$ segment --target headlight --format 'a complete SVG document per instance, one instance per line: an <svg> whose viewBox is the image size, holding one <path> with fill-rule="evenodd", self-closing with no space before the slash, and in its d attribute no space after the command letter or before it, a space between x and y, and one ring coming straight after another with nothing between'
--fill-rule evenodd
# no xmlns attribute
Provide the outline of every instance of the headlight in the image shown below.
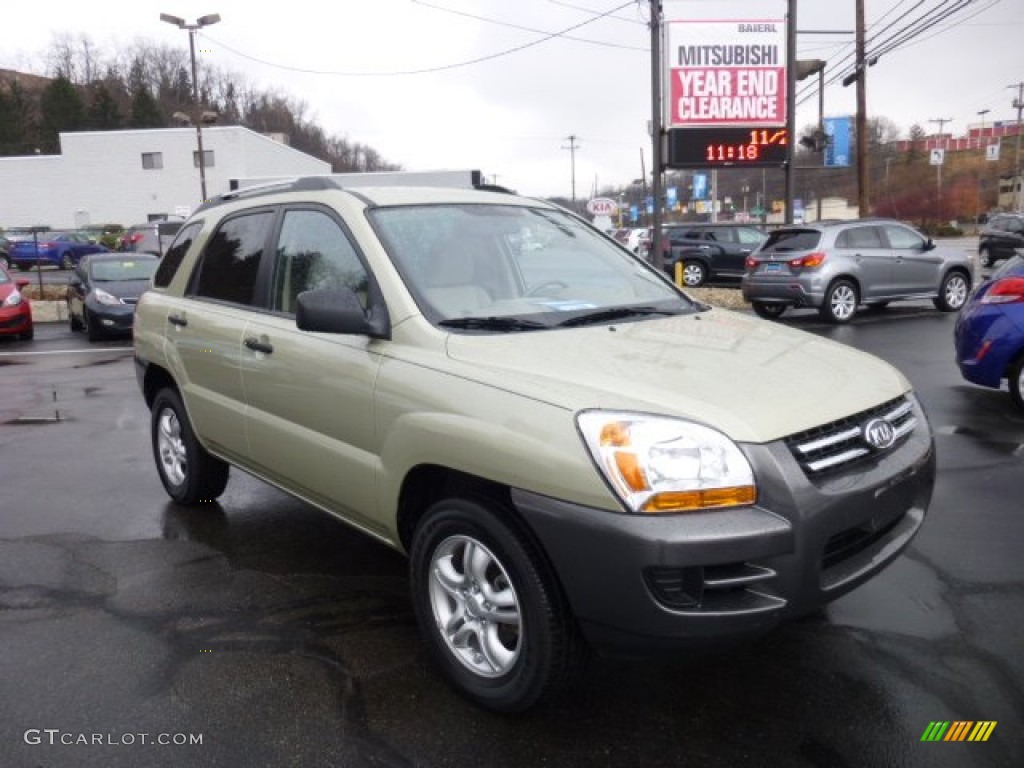
<svg viewBox="0 0 1024 768"><path fill-rule="evenodd" d="M7 307L11 307L20 305L23 300L22 295L17 291L13 291L3 302L3 306Z"/></svg>
<svg viewBox="0 0 1024 768"><path fill-rule="evenodd" d="M100 303L106 305L118 305L123 303L120 299L101 289L94 289L92 293L94 298Z"/></svg>
<svg viewBox="0 0 1024 768"><path fill-rule="evenodd" d="M756 502L757 492L750 464L734 442L721 433L708 427L684 420L628 412L585 411L576 415L579 429L597 465L622 501L634 512L667 513L747 505Z"/></svg>

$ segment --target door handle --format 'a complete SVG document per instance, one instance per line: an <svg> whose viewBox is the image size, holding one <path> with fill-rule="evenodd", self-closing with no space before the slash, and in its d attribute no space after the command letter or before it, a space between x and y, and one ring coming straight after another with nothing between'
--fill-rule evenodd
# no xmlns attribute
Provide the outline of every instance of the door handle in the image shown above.
<svg viewBox="0 0 1024 768"><path fill-rule="evenodd" d="M184 315L170 314L168 316L168 320L171 324L179 327L183 327L187 326L187 320Z"/></svg>
<svg viewBox="0 0 1024 768"><path fill-rule="evenodd" d="M248 348L254 351L261 352L265 354L270 354L273 352L273 348L271 344L267 342L262 342L258 339L254 337L246 337L244 340L244 345Z"/></svg>

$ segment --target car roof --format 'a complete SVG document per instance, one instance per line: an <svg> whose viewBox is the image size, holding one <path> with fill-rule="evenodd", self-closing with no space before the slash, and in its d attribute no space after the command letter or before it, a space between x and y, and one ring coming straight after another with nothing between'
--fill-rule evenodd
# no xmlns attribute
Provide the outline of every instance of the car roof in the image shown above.
<svg viewBox="0 0 1024 768"><path fill-rule="evenodd" d="M298 199L297 193L302 193L302 199L308 200L310 192L327 195L342 194L362 200L369 207L378 207L430 204L484 203L518 205L528 204L554 209L558 207L543 200L519 196L501 188L491 186L475 188L416 186L360 186L346 187L339 181L326 177L305 177L270 184L244 188L221 195L200 206L195 213L206 212L226 204L247 201L269 201Z"/></svg>

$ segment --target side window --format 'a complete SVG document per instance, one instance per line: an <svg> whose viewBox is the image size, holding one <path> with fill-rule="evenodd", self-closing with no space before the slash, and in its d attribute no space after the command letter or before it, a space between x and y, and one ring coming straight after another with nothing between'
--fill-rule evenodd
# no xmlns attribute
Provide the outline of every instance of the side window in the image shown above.
<svg viewBox="0 0 1024 768"><path fill-rule="evenodd" d="M756 246L764 239L762 234L756 230L741 228L736 231L740 244Z"/></svg>
<svg viewBox="0 0 1024 768"><path fill-rule="evenodd" d="M285 214L276 250L271 305L273 310L293 314L296 310L298 295L303 291L327 288L347 287L355 293L363 307L367 306L368 275L346 234L336 221L323 212L314 210L288 210Z"/></svg>
<svg viewBox="0 0 1024 768"><path fill-rule="evenodd" d="M273 218L271 210L233 217L224 221L208 242L201 258L198 280L195 286L195 295L239 304L253 304L258 272L262 255Z"/></svg>
<svg viewBox="0 0 1024 768"><path fill-rule="evenodd" d="M157 287L165 287L169 284L202 226L201 222L194 222L180 230L172 244L163 257L154 275L153 284Z"/></svg>
<svg viewBox="0 0 1024 768"><path fill-rule="evenodd" d="M842 248L882 248L883 246L881 235L876 227L871 226L869 227L856 227L845 230L837 237L836 246Z"/></svg>
<svg viewBox="0 0 1024 768"><path fill-rule="evenodd" d="M924 240L917 233L903 227L887 226L886 231L890 244L893 249L904 250L921 250L924 245Z"/></svg>

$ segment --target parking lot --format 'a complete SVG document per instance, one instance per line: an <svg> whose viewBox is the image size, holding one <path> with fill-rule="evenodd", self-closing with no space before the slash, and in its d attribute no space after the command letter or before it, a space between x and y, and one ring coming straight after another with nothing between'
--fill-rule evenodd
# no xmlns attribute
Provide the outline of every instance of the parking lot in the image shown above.
<svg viewBox="0 0 1024 768"><path fill-rule="evenodd" d="M513 719L483 712L454 695L431 670L414 625L403 557L237 470L220 502L195 512L169 504L152 465L147 411L138 392L128 341L89 344L62 324L39 324L35 341L0 343L0 473L3 477L0 530L0 766L444 766L477 763L489 766L1024 766L1024 576L1021 507L1024 419L1005 394L963 383L952 360L953 317L920 302L860 316L845 327L826 326L811 312L794 312L782 322L873 352L901 368L919 392L936 434L939 474L929 517L907 553L879 577L823 610L747 645L657 661L595 659L582 686L540 710ZM921 737L934 721L996 722L984 743L923 742ZM793 397L800 397L799 371L794 371Z"/></svg>

